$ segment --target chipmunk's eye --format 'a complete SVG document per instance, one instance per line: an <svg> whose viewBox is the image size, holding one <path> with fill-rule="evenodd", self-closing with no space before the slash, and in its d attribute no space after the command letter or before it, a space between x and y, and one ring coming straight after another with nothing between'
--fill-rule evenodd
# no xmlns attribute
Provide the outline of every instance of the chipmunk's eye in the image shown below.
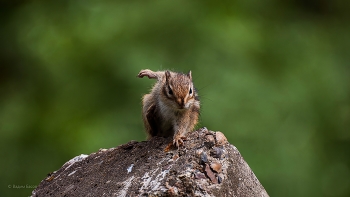
<svg viewBox="0 0 350 197"><path fill-rule="evenodd" d="M168 87L168 91L169 95L173 95L173 92L171 88L170 87L169 85Z"/></svg>
<svg viewBox="0 0 350 197"><path fill-rule="evenodd" d="M192 92L192 88L190 88L189 93L191 96Z"/></svg>

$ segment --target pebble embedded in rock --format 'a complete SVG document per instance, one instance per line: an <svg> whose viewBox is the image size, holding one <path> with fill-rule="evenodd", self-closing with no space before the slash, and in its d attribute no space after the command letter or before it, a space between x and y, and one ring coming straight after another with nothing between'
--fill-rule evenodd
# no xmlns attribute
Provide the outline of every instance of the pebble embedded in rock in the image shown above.
<svg viewBox="0 0 350 197"><path fill-rule="evenodd" d="M205 127L204 127L200 129L198 133L200 138L202 136L203 136L208 133L209 133L208 129Z"/></svg>
<svg viewBox="0 0 350 197"><path fill-rule="evenodd" d="M197 149L195 153L196 153L197 156L200 156L202 154L203 150L204 149Z"/></svg>
<svg viewBox="0 0 350 197"><path fill-rule="evenodd" d="M218 173L221 172L222 168L222 165L221 164L217 162L214 162L210 164L211 169L212 169L216 172Z"/></svg>
<svg viewBox="0 0 350 197"><path fill-rule="evenodd" d="M222 179L221 176L218 176L218 182L219 184L222 183Z"/></svg>
<svg viewBox="0 0 350 197"><path fill-rule="evenodd" d="M202 152L200 156L200 163L203 164L208 163L208 161L207 154L204 152Z"/></svg>
<svg viewBox="0 0 350 197"><path fill-rule="evenodd" d="M204 173L197 171L193 174L195 175L195 179L206 179L206 177Z"/></svg>
<svg viewBox="0 0 350 197"><path fill-rule="evenodd" d="M206 135L205 137L207 142L210 142L215 143L215 140L213 135Z"/></svg>
<svg viewBox="0 0 350 197"><path fill-rule="evenodd" d="M192 169L193 168L193 164L186 164L186 168Z"/></svg>
<svg viewBox="0 0 350 197"><path fill-rule="evenodd" d="M208 148L210 148L214 146L215 144L215 140L213 136L214 135L207 135L206 134L205 139L204 145Z"/></svg>
<svg viewBox="0 0 350 197"><path fill-rule="evenodd" d="M216 139L217 145L223 145L227 143L228 142L226 137L225 137L223 133L218 131L219 132L214 133L216 134Z"/></svg>
<svg viewBox="0 0 350 197"><path fill-rule="evenodd" d="M179 155L177 154L175 154L172 159L175 160L177 160L179 157Z"/></svg>
<svg viewBox="0 0 350 197"><path fill-rule="evenodd" d="M211 169L210 168L208 164L206 164L205 166L205 170L204 168L206 174L213 183L216 184L218 183L218 181L215 176L215 175Z"/></svg>
<svg viewBox="0 0 350 197"><path fill-rule="evenodd" d="M212 157L217 158L221 158L221 157L223 153L223 149L216 147L215 147L211 150L210 154Z"/></svg>

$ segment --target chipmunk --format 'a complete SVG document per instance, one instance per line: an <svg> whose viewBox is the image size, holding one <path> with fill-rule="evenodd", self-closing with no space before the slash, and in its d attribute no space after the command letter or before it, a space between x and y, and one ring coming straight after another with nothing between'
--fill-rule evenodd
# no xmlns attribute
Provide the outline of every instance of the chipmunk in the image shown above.
<svg viewBox="0 0 350 197"><path fill-rule="evenodd" d="M150 79L157 79L157 80L150 93L143 96L143 107L142 112L144 125L148 134L148 139L154 136L159 136L166 137L173 136L173 144L177 147L183 144L183 139L185 139L185 134L193 130L198 121L200 110L200 103L198 95L193 85L191 71L187 74L167 71L159 71L155 72L148 69L140 71L138 75L139 78L146 76Z"/></svg>

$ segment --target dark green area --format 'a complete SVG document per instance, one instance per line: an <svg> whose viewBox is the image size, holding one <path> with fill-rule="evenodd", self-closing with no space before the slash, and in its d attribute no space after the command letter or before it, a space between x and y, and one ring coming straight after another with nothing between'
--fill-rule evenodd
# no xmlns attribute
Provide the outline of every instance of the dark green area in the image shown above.
<svg viewBox="0 0 350 197"><path fill-rule="evenodd" d="M33 189L14 189L8 187L37 185L47 174L60 168L66 161L80 154L89 154L101 148L111 148L132 140L141 141L145 139L141 117L141 96L149 91L154 81L135 78L140 69L162 70L167 69L186 72L191 70L202 101L201 126L224 132L232 144L236 145L267 191L272 196L294 197L299 196L350 196L350 190L350 48L349 4L339 0L333 1L295 0L279 1L275 0L261 1L108 1L78 0L49 2L31 1L10 1L1 4L0 59L0 145L1 150L0 193L4 196L28 196Z"/></svg>

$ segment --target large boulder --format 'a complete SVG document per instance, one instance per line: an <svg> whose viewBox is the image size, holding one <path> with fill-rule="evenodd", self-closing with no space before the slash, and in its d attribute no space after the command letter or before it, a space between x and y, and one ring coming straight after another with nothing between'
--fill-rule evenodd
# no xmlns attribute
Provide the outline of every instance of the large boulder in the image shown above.
<svg viewBox="0 0 350 197"><path fill-rule="evenodd" d="M213 132L203 128L189 133L182 147L176 148L171 145L171 138L155 137L148 141L138 142L134 141L109 149L101 149L97 152L89 155L80 155L67 162L58 170L48 175L32 193L32 197L39 196L221 196L256 196L263 197L269 196L235 146L229 144L225 136L220 132Z"/></svg>

